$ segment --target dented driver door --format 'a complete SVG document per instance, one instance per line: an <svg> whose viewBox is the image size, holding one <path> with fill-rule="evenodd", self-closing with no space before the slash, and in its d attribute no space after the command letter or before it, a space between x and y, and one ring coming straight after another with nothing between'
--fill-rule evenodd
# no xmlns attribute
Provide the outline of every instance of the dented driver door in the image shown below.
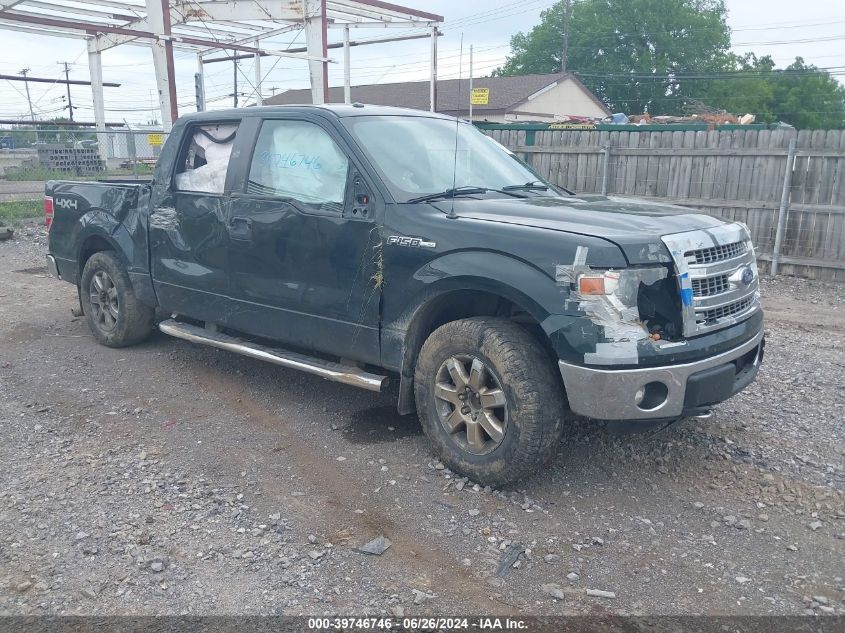
<svg viewBox="0 0 845 633"><path fill-rule="evenodd" d="M248 120L255 146L250 159L245 161L241 186L232 192L228 212L230 281L237 306L231 326L302 348L366 362L379 362L379 313L381 281L377 271L380 260L377 208L366 180L338 138L317 119L254 119Z"/></svg>

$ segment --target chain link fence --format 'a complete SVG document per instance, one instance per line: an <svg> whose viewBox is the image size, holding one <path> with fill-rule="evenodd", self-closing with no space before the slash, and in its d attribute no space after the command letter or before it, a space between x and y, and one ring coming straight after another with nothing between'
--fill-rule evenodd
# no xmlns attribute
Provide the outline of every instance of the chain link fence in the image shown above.
<svg viewBox="0 0 845 633"><path fill-rule="evenodd" d="M82 179L117 178L144 179L150 177L168 133L156 127L140 127L134 126L108 128L103 133L84 127L56 125L47 127L21 126L0 128L0 181L19 182L45 181L51 179Z"/></svg>

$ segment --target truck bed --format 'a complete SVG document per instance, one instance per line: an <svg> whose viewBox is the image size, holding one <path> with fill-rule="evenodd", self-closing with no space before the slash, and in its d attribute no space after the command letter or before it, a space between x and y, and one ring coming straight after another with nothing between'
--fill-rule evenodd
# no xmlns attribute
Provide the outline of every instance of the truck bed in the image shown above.
<svg viewBox="0 0 845 633"><path fill-rule="evenodd" d="M73 282L78 272L75 268L80 256L79 249L90 247L90 236L95 234L104 235L115 244L120 244L125 254L134 256L133 244L138 239L142 240L141 249L146 249L146 211L151 190L151 181L121 180L97 181L61 181L56 180L45 183L45 213L50 224L49 241L50 252L56 258L65 278ZM146 257L139 254L142 260L146 262ZM49 217L52 210L52 223Z"/></svg>

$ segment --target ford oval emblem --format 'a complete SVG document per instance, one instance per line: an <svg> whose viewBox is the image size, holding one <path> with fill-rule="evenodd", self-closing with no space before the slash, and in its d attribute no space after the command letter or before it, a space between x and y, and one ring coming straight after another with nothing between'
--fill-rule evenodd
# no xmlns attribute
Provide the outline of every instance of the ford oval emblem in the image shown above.
<svg viewBox="0 0 845 633"><path fill-rule="evenodd" d="M742 271L740 279L743 285L748 286L753 282L755 276L753 270L749 267L747 267Z"/></svg>

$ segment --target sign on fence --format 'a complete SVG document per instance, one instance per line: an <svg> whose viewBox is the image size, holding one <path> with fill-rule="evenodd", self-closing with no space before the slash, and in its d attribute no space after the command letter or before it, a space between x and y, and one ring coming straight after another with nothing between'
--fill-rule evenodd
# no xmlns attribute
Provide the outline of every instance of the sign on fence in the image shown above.
<svg viewBox="0 0 845 633"><path fill-rule="evenodd" d="M148 133L147 136L147 143L151 146L155 147L159 147L163 145L164 135L160 133Z"/></svg>
<svg viewBox="0 0 845 633"><path fill-rule="evenodd" d="M547 129L562 130L592 130L596 129L596 124L590 123L564 123L550 123Z"/></svg>

